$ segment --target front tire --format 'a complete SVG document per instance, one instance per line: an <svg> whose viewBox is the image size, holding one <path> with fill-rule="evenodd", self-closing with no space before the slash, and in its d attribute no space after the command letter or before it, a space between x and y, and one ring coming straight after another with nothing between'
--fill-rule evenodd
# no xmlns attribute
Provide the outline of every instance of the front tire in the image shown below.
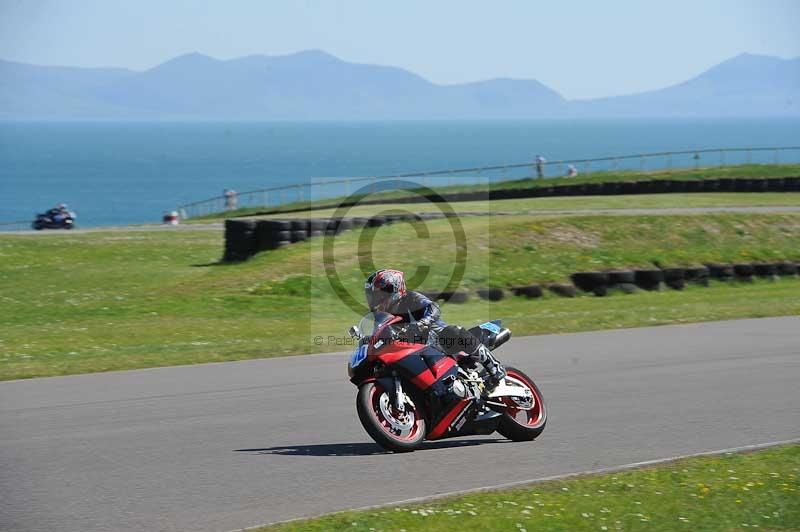
<svg viewBox="0 0 800 532"><path fill-rule="evenodd" d="M409 452L418 448L424 440L426 429L425 419L419 407L406 404L406 413L400 413L394 408L393 399L377 382L369 382L360 386L356 400L357 412L362 425L373 440L386 450L397 452Z"/></svg>
<svg viewBox="0 0 800 532"><path fill-rule="evenodd" d="M507 377L515 384L520 384L527 387L532 393L534 404L528 409L523 408L510 398L503 398L507 405L503 414L503 418L500 422L497 430L500 434L513 441L531 441L538 437L544 430L547 420L547 410L542 394L533 380L520 370L510 366L506 366Z"/></svg>

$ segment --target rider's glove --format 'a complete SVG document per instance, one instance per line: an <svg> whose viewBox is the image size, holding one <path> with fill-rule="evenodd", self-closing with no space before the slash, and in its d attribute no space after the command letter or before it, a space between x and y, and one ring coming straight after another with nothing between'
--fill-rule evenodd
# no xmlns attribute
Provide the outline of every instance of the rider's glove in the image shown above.
<svg viewBox="0 0 800 532"><path fill-rule="evenodd" d="M423 319L417 321L415 324L419 329L420 330L426 330L430 327L432 322L431 320L427 318L423 318Z"/></svg>
<svg viewBox="0 0 800 532"><path fill-rule="evenodd" d="M409 324L406 329L406 335L410 342L417 343L422 343L424 339L424 334L427 328L422 322L415 322Z"/></svg>

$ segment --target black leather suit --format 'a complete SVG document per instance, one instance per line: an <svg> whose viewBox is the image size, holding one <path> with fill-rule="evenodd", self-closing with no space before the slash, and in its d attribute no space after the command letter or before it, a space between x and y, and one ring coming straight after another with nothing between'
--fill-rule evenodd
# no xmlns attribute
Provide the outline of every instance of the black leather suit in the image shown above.
<svg viewBox="0 0 800 532"><path fill-rule="evenodd" d="M445 353L454 354L463 351L472 356L476 356L480 345L480 340L462 326L447 325L441 318L441 311L438 305L421 293L408 291L406 295L388 307L386 311L391 314L403 317L404 321L413 325L408 334L408 340L413 340L420 343L427 341L427 334L429 330L436 331L440 346Z"/></svg>

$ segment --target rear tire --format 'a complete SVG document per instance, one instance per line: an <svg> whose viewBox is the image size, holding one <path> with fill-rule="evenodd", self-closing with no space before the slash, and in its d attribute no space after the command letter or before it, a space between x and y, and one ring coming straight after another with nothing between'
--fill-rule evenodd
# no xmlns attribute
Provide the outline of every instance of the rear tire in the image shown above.
<svg viewBox="0 0 800 532"><path fill-rule="evenodd" d="M356 400L357 412L362 425L373 440L386 450L397 452L409 452L419 448L423 441L426 433L426 425L423 413L418 406L412 409L410 405L406 405L408 410L407 416L411 419L411 427L407 433L400 431L392 430L392 422L383 413L381 406L381 400L389 396L382 387L374 382L369 382L360 386ZM391 405L393 401L389 398L389 408L394 413L394 409Z"/></svg>
<svg viewBox="0 0 800 532"><path fill-rule="evenodd" d="M531 409L526 410L519 408L514 408L510 405L518 406L509 398L504 401L510 406L506 408L497 430L503 436L513 441L531 441L538 437L544 430L547 420L547 409L542 394L533 380L520 370L510 366L506 366L507 376L524 383L531 391L536 402Z"/></svg>

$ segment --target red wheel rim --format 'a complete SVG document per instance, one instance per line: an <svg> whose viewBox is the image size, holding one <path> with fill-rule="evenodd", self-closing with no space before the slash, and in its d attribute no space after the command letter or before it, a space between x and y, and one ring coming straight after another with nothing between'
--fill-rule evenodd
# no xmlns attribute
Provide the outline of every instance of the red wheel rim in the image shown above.
<svg viewBox="0 0 800 532"><path fill-rule="evenodd" d="M380 426L387 435L399 441L415 441L422 429L423 421L417 408L407 409L407 414L414 417L407 430L397 429L397 423L393 424L391 420L386 417L381 406L382 397L388 397L385 391L377 385L373 385L370 391L370 398L371 410L373 415ZM389 405L392 416L397 416L395 420L401 419L402 413L397 411L390 400Z"/></svg>
<svg viewBox="0 0 800 532"><path fill-rule="evenodd" d="M508 376L518 381L526 386L530 391L534 399L534 403L532 407L528 409L523 408L515 402L511 398L507 397L503 399L507 406L506 412L514 421L523 426L531 427L535 427L542 422L544 415L544 408L542 399L538 390L530 379L510 369Z"/></svg>

